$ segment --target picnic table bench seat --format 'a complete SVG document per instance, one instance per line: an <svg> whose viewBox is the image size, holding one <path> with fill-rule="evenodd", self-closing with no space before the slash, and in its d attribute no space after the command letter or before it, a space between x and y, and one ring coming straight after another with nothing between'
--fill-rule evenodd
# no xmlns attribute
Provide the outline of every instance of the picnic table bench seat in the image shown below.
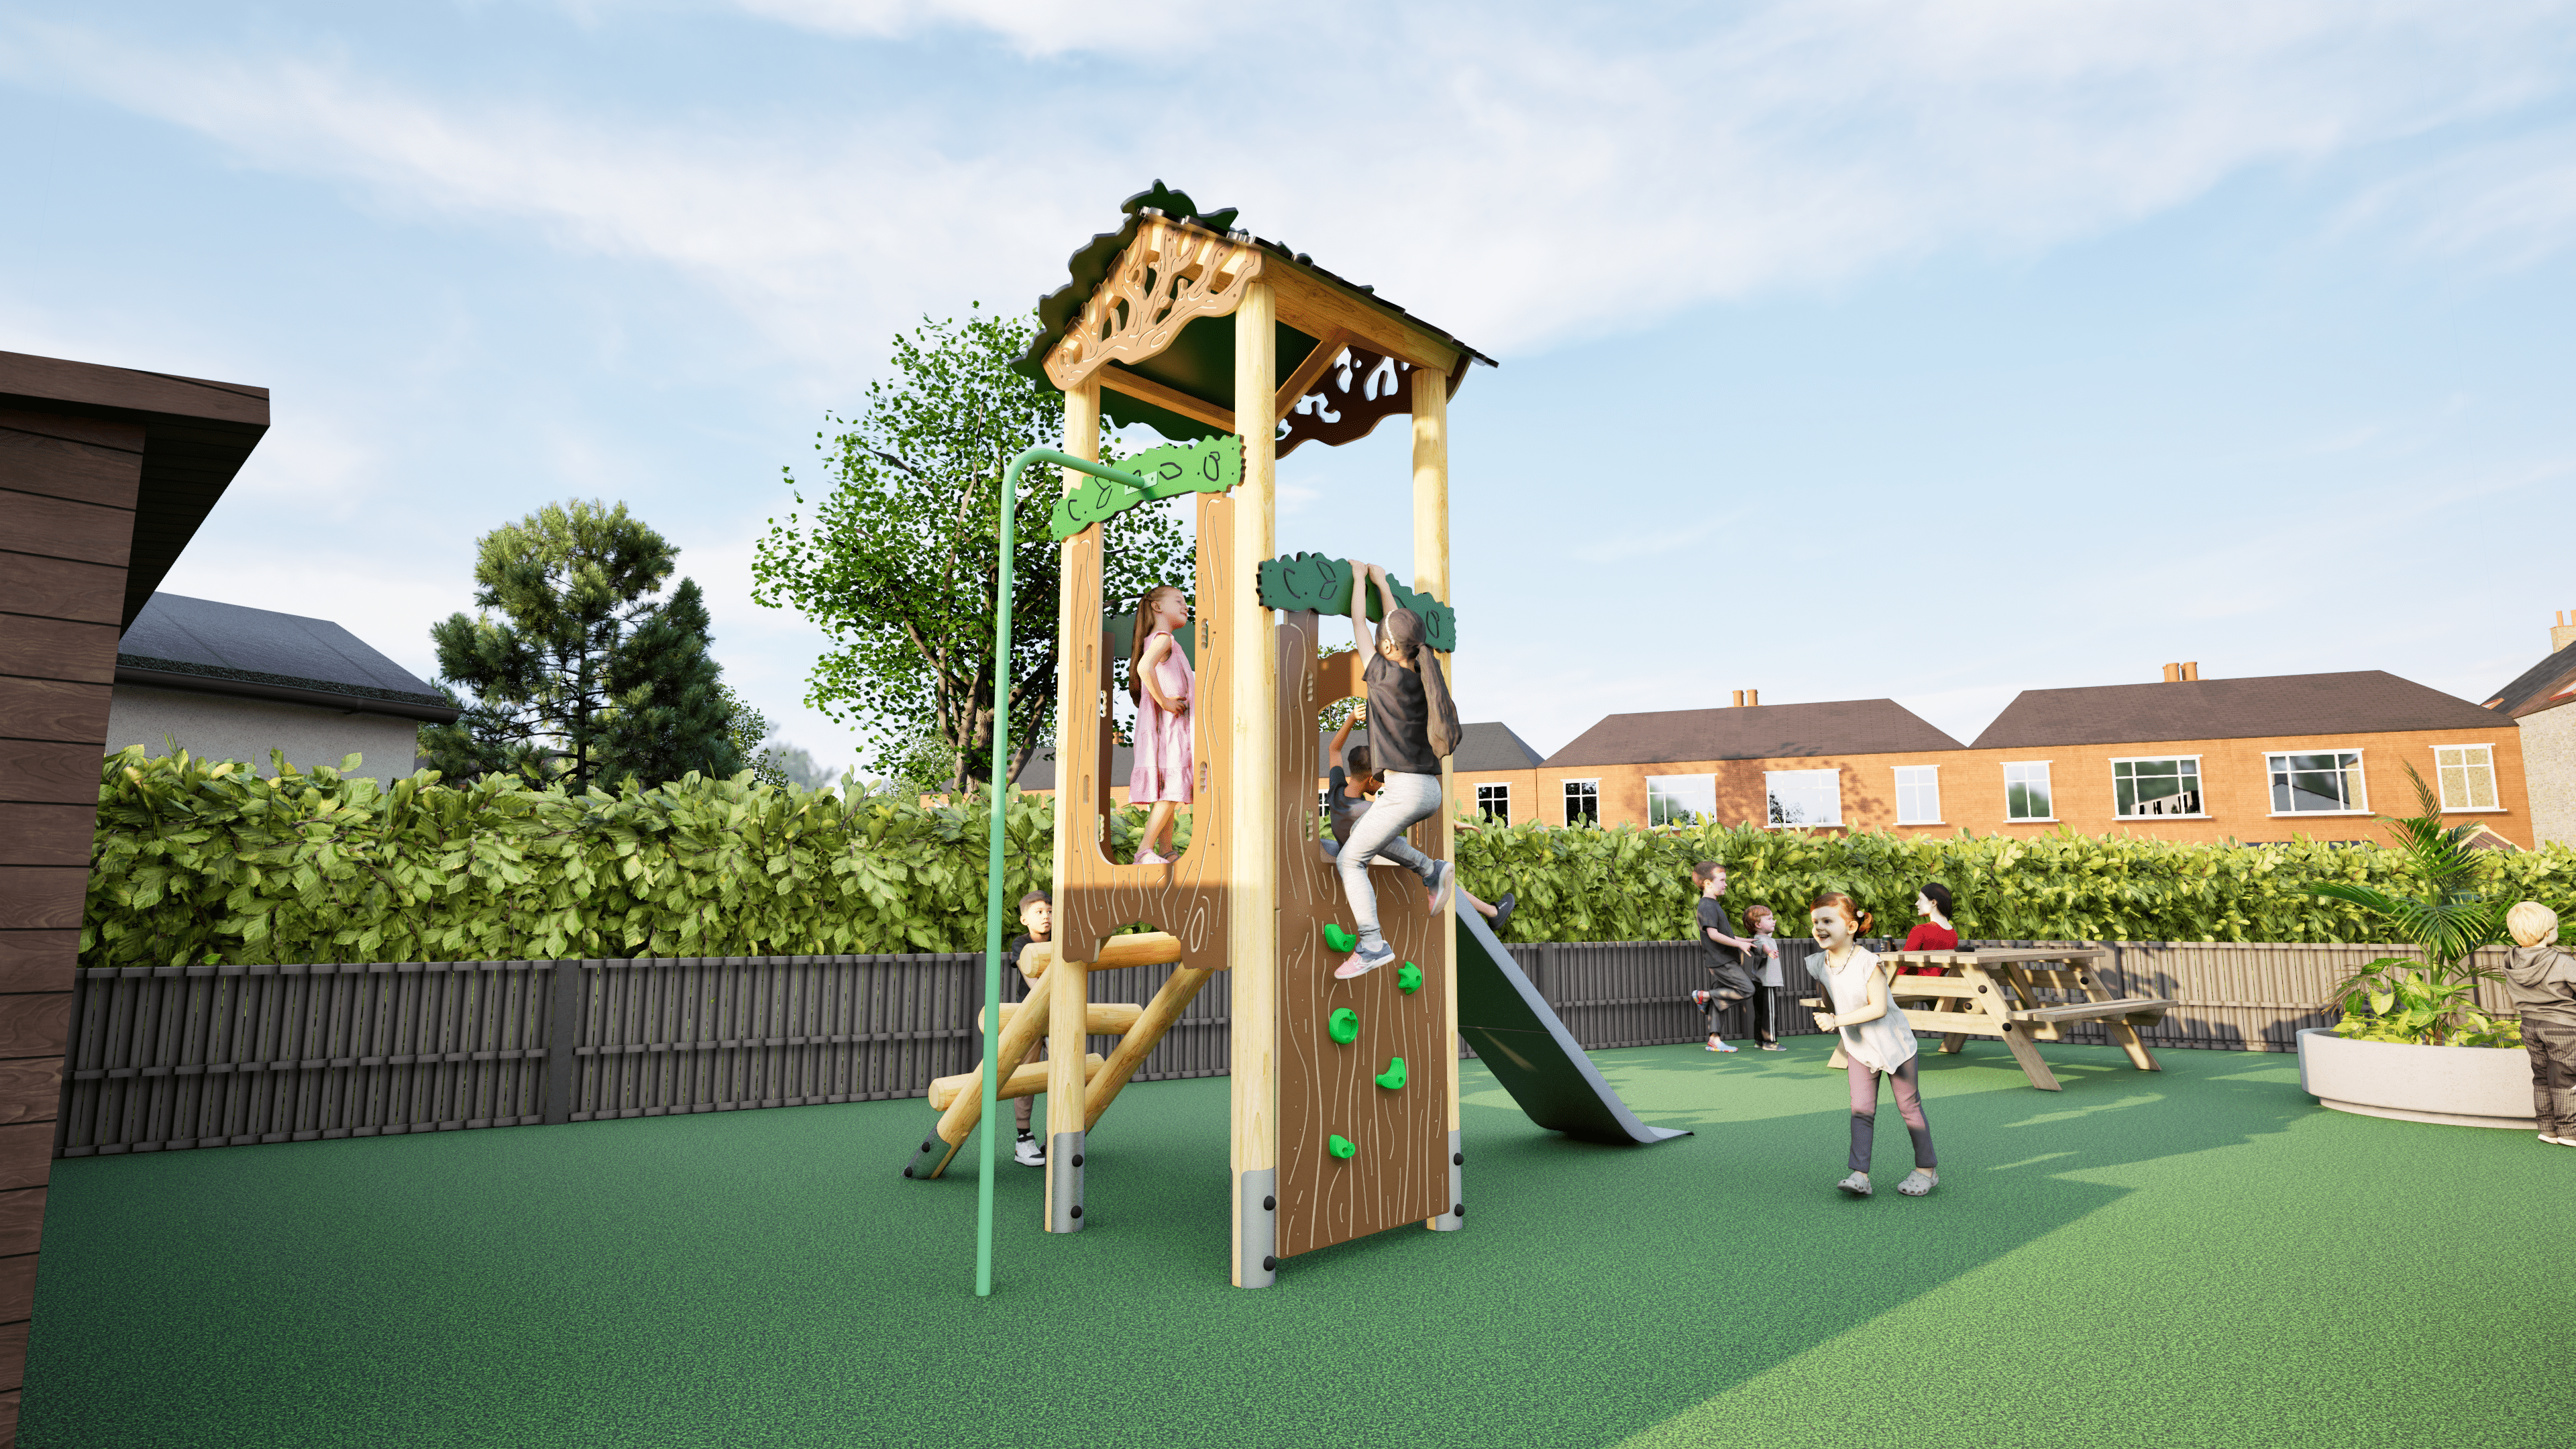
<svg viewBox="0 0 2576 1449"><path fill-rule="evenodd" d="M2136 997L2104 1001L2071 1003L2009 1012L2008 1019L2025 1022L2055 1024L2121 1016L2129 1026L2149 1025L2161 1020L2163 1015L2180 1004L2177 999Z"/></svg>

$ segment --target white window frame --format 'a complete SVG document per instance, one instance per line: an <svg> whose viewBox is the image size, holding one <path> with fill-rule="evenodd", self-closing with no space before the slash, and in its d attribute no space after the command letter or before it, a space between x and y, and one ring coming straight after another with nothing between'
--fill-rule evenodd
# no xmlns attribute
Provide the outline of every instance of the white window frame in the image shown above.
<svg viewBox="0 0 2576 1449"><path fill-rule="evenodd" d="M2362 803L2357 807L2333 811L2288 811L2272 808L2267 813L2269 818L2298 819L2370 816L2373 812L2369 806L2365 751L2360 748L2329 747L2324 749L2265 751L2265 800L2276 805L2273 776L2277 773L2303 773L2295 771L2276 771L2273 762L2301 755L2351 755L2355 763L2348 768L2362 780Z"/></svg>
<svg viewBox="0 0 2576 1449"><path fill-rule="evenodd" d="M1897 826L1940 826L1946 823L1941 817L1941 795L1939 779L1940 765L1891 766L1895 781L1894 786L1897 804ZM1929 786L1933 808L1931 818L1925 819L1908 818L1905 812L1905 802L1908 785L1905 776L1908 770L1921 770L1930 772ZM1922 785L1918 783L1914 788L1921 789Z"/></svg>
<svg viewBox="0 0 2576 1449"><path fill-rule="evenodd" d="M1715 795L1716 775L1705 774L1645 777L1647 796L1647 823L1650 827L1675 823L1669 818L1660 822L1655 818L1660 797L1667 806L1682 803L1685 813L1697 818L1680 822L1685 825L1712 822L1716 816ZM1670 782L1692 782L1705 788L1693 791L1690 801L1684 802L1668 786ZM1705 806L1698 803L1704 796Z"/></svg>
<svg viewBox="0 0 2576 1449"><path fill-rule="evenodd" d="M2430 747L2435 754L2435 780L2442 804L2442 813L2511 813L2501 803L2503 796L2496 770L2493 743L2464 742L2453 744L2438 744ZM2485 766L2491 795L2500 803L2492 806L2452 805L2441 783L2441 752L2445 750L2484 750L2486 754Z"/></svg>
<svg viewBox="0 0 2576 1449"><path fill-rule="evenodd" d="M2202 820L2213 818L2207 809L2206 773L2202 768L2203 756L2194 754L2129 757L2114 757L2106 762L2113 767L2113 791L2114 819L2121 821ZM2116 767L2121 764L2164 763L2181 761L2193 762L2195 785L2192 792L2198 796L2202 808L2197 812L2186 814L2121 813L2118 804L2118 779Z"/></svg>
<svg viewBox="0 0 2576 1449"><path fill-rule="evenodd" d="M1473 787L1475 792L1476 812L1480 817L1497 814L1486 807L1486 795L1489 791L1498 793L1501 807L1497 822L1508 827L1511 818L1510 783L1506 782L1474 782Z"/></svg>
<svg viewBox="0 0 2576 1449"><path fill-rule="evenodd" d="M2049 760L2001 761L2005 774L2005 824L2041 823L2057 823L2059 818L2054 815L2054 802L2053 761ZM2039 782L2047 794L2050 814L2043 816L2014 816L2011 812L2011 790L2015 782L2011 772L2017 768L2027 769L2035 766L2041 773ZM2025 780L2018 782L2026 785L2032 782Z"/></svg>
<svg viewBox="0 0 2576 1449"><path fill-rule="evenodd" d="M1765 828L1818 828L1839 827L1844 825L1840 787L1840 768L1765 772L1765 801L1764 820ZM1787 777L1807 778L1821 775L1833 778L1832 818L1828 820L1785 821L1778 818L1779 813L1775 782Z"/></svg>
<svg viewBox="0 0 2576 1449"><path fill-rule="evenodd" d="M1582 794L1590 800L1592 809L1588 819L1579 821L1569 808L1563 822L1567 827L1582 823L1598 827L1600 823L1600 779L1595 777L1583 779L1565 779L1561 781L1569 806L1576 797L1575 792L1579 786Z"/></svg>

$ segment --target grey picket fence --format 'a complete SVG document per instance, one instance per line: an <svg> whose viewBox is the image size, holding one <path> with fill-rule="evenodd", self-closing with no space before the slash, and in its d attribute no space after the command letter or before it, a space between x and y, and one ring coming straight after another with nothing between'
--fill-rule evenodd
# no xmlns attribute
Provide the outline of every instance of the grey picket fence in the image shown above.
<svg viewBox="0 0 2576 1449"><path fill-rule="evenodd" d="M80 969L76 979L55 1151L75 1156L922 1097L934 1078L969 1071L980 1057L981 953L951 954ZM2402 948L2362 945L2151 943L2115 944L2105 984L2118 994L2175 998L2181 1005L2141 1035L2151 1047L2289 1051L2302 1027L2332 1024L2321 1003L2354 966ZM1704 1027L1687 997L1707 976L1693 944L1653 942L1514 944L1513 954L1580 1045L1594 1050L1696 1041ZM1138 1071L1139 1082L1227 1073L1229 976L1217 973ZM1816 1034L1797 998L1816 994L1809 941L1785 941L1775 1020L1780 1036ZM1144 1002L1161 983L1164 967L1132 967L1091 973L1092 1000ZM1721 1026L1732 1039L1752 1035L1749 1006L1731 1009ZM2098 1022L2063 1028L2072 1043L2106 1042ZM2481 989L2487 1010L2507 1010L2500 988Z"/></svg>

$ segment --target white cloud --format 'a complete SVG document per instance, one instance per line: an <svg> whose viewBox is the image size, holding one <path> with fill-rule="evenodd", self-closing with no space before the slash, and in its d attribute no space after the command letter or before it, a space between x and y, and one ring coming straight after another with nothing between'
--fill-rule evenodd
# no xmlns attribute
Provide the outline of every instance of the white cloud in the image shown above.
<svg viewBox="0 0 2576 1449"><path fill-rule="evenodd" d="M753 12L884 48L957 27L996 34L1030 54L1089 53L1079 71L925 76L913 110L696 108L686 124L587 114L543 95L505 104L410 91L337 52L226 58L57 25L0 21L21 78L84 91L209 135L260 166L357 182L386 203L534 228L566 251L651 261L740 305L792 356L853 367L850 345L972 296L1009 305L1061 281L1061 257L1111 219L1114 198L1157 174L1384 291L1491 351L1528 351L1565 338L1644 327L1714 299L1832 283L1948 248L2038 249L2178 206L2247 168L2317 162L2564 93L2571 43L2568 5L2117 3L2071 6L2024 0L1930 6L1871 0L1761 7L1731 17L1637 9L1605 27L1591 11L1308 7L1263 33L1262 68L1225 74L1221 104L1198 101L1199 67L1241 51L1224 27L1255 14L994 1L748 0ZM2561 149L2493 154L2472 189L2482 202L2443 235L2516 246L2563 245L2576 191Z"/></svg>

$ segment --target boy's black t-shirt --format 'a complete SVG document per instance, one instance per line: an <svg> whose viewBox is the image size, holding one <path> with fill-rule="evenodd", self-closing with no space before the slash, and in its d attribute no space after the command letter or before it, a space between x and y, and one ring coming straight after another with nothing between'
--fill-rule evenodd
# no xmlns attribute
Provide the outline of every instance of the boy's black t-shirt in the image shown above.
<svg viewBox="0 0 2576 1449"><path fill-rule="evenodd" d="M1702 949L1709 956L1712 969L1742 966L1741 953L1735 948L1724 946L1709 939L1707 933L1711 928L1730 937L1738 934L1721 901L1717 898L1702 896L1697 903L1698 940Z"/></svg>
<svg viewBox="0 0 2576 1449"><path fill-rule="evenodd" d="M1367 812L1372 802L1364 798L1354 799L1346 796L1348 776L1344 766L1330 766L1327 783L1327 794L1331 834L1337 842L1347 843L1361 816Z"/></svg>
<svg viewBox="0 0 2576 1449"><path fill-rule="evenodd" d="M1372 764L1381 773L1441 774L1440 761L1428 742L1428 703L1420 675L1373 652L1362 674L1367 691ZM1426 660L1431 657L1427 649L1420 654Z"/></svg>
<svg viewBox="0 0 2576 1449"><path fill-rule="evenodd" d="M1005 1004L1024 1000L1030 985L1017 969L1021 951L1035 940L1033 936L1024 933L1010 939L1004 946L1004 967L1002 987L1002 998ZM980 997L981 982L979 977L977 993Z"/></svg>

